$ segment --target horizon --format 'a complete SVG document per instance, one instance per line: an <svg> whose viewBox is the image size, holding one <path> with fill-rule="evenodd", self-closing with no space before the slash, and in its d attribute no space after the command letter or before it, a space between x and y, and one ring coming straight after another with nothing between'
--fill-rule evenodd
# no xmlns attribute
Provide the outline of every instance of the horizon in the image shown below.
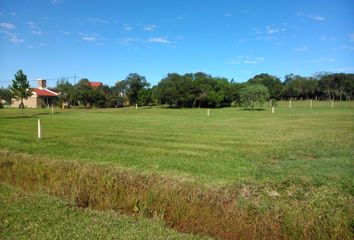
<svg viewBox="0 0 354 240"><path fill-rule="evenodd" d="M125 79L129 73L137 73L145 77L148 82L155 85L169 73L183 74L187 73L204 72L215 77L223 77L236 82L244 82L258 74L267 73L283 80L285 75L292 73L304 76L310 76L317 72L333 72L354 73L354 2L348 0L334 1L307 1L303 0L295 2L272 1L271 5L258 1L189 1L167 2L159 0L153 1L120 1L92 2L59 0L21 1L3 0L0 5L0 87L8 87L18 69L22 69L29 80L46 79L49 87L53 87L61 77L77 76L77 81L81 78L87 78L91 81L98 81L113 87L116 81Z"/></svg>

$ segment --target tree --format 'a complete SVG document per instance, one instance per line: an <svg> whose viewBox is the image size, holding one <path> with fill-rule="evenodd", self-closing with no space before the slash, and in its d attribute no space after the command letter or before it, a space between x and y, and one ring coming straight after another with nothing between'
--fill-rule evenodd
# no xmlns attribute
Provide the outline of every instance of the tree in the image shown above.
<svg viewBox="0 0 354 240"><path fill-rule="evenodd" d="M152 95L152 91L151 89L147 89L144 88L140 89L138 93L138 97L137 101L138 105L145 106L149 104L152 100L151 95Z"/></svg>
<svg viewBox="0 0 354 240"><path fill-rule="evenodd" d="M9 88L5 88L1 87L0 90L0 100L5 100L6 104L10 105L11 103L11 101L13 97L10 89Z"/></svg>
<svg viewBox="0 0 354 240"><path fill-rule="evenodd" d="M148 88L150 85L146 80L146 78L136 73L130 73L125 80L121 83L118 85L121 85L122 89L122 90L126 91L126 94L129 100L129 103L132 104L136 104L138 99L138 94L140 90L144 88Z"/></svg>
<svg viewBox="0 0 354 240"><path fill-rule="evenodd" d="M267 87L271 98L280 99L280 97L282 90L282 85L280 79L274 76L270 75L266 73L261 73L263 74L259 74L248 80L248 83L253 84L261 84Z"/></svg>
<svg viewBox="0 0 354 240"><path fill-rule="evenodd" d="M261 84L248 84L243 88L241 89L240 93L240 97L241 103L252 110L254 109L254 106L257 101L261 106L266 100L270 99L269 98L269 93L268 88Z"/></svg>
<svg viewBox="0 0 354 240"><path fill-rule="evenodd" d="M27 80L27 76L24 74L22 70L17 70L19 71L15 74L15 78L16 79L12 80L12 84L10 87L10 89L15 99L19 99L20 101L21 116L22 114L23 116L23 107L24 109L23 99L27 99L28 97L32 96L32 90L30 87L29 81Z"/></svg>
<svg viewBox="0 0 354 240"><path fill-rule="evenodd" d="M65 103L68 104L68 107L75 105L77 102L74 86L68 82L68 81L63 78L58 81L57 82L55 91L56 90L59 94L59 99L58 103L61 108Z"/></svg>

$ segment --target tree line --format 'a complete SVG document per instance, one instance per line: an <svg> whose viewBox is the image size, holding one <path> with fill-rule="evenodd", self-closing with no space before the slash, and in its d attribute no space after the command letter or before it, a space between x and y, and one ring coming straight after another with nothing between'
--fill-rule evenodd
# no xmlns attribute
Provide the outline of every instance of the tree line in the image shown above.
<svg viewBox="0 0 354 240"><path fill-rule="evenodd" d="M201 107L216 108L236 105L241 106L246 106L252 108L257 101L261 104L269 99L281 100L296 99L341 100L351 100L354 96L354 74L321 72L308 77L292 74L287 74L284 78L283 83L278 77L265 73L256 75L247 81L242 83L235 82L226 78L220 77L214 77L208 74L202 72L182 74L170 73L155 86L151 86L144 76L134 73L129 74L124 80L119 81L113 86L104 85L97 87L90 86L88 79L82 79L76 84L72 84L64 79L60 79L52 90L59 92L59 102L60 107L64 104L69 107L77 106L88 107L119 107L138 104L140 106L166 104L171 107ZM10 88L0 88L0 98L10 102L15 92Z"/></svg>

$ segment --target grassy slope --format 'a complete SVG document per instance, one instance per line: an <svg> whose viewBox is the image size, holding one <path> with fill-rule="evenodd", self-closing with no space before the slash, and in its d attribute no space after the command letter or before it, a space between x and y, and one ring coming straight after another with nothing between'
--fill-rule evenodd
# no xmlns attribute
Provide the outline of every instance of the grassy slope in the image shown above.
<svg viewBox="0 0 354 240"><path fill-rule="evenodd" d="M79 209L68 203L50 196L37 194L29 194L13 188L0 184L0 239L7 239L123 239L127 240L140 239L202 239L195 236L178 233L172 230L165 228L162 222L155 220L147 220L140 217L126 217L113 212L99 212L86 209Z"/></svg>

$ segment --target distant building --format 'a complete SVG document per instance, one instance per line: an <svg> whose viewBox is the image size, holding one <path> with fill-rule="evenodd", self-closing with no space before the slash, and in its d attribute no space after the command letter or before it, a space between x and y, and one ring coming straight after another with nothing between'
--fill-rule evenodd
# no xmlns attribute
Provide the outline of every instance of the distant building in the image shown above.
<svg viewBox="0 0 354 240"><path fill-rule="evenodd" d="M30 108L40 108L49 107L53 105L56 105L58 98L58 93L55 92L48 89L47 88L46 80L40 79L36 82L38 82L38 88L33 88L32 91L32 96L27 99L23 99L24 106ZM20 100L14 99L12 101L11 107L19 107L20 103Z"/></svg>
<svg viewBox="0 0 354 240"><path fill-rule="evenodd" d="M93 88L97 88L101 86L103 86L102 82L89 82L89 85Z"/></svg>

